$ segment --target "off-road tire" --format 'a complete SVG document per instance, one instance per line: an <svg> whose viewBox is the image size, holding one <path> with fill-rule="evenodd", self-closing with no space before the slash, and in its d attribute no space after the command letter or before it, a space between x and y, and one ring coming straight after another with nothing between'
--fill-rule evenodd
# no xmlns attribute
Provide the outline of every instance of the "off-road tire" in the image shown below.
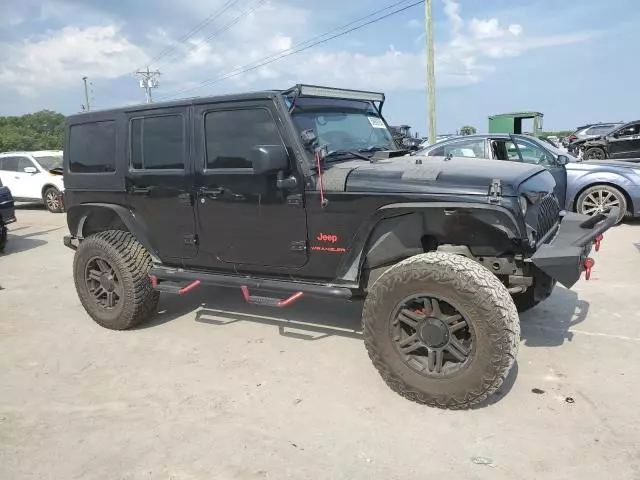
<svg viewBox="0 0 640 480"><path fill-rule="evenodd" d="M42 197L45 207L49 212L54 213L64 213L64 208L63 195L56 187L50 186L45 189Z"/></svg>
<svg viewBox="0 0 640 480"><path fill-rule="evenodd" d="M591 147L593 148L589 148L584 152L583 159L586 160L606 159L606 154L604 150L602 148L598 147Z"/></svg>
<svg viewBox="0 0 640 480"><path fill-rule="evenodd" d="M579 213L583 213L584 209L584 203L587 197L593 193L600 191L611 193L618 201L620 210L619 215L616 221L616 225L623 221L628 212L627 211L628 209L626 197L619 189L609 185L599 184L590 187L584 190L578 197L576 201L576 211Z"/></svg>
<svg viewBox="0 0 640 480"><path fill-rule="evenodd" d="M410 257L388 269L373 284L365 301L362 320L365 345L372 362L390 388L404 397L413 401L435 407L453 409L464 409L483 402L501 386L512 366L517 354L520 330L518 313L507 289L489 270L472 260L455 254L431 252ZM422 375L407 365L395 348L389 326L391 317L399 302L413 294L426 291L450 299L461 312L472 326L475 333L474 345L468 367L451 378L435 378Z"/></svg>
<svg viewBox="0 0 640 480"><path fill-rule="evenodd" d="M4 252L4 250L6 246L8 238L8 230L6 226L4 225L0 225L0 253Z"/></svg>
<svg viewBox="0 0 640 480"><path fill-rule="evenodd" d="M134 327L150 317L154 312L157 306L159 298L159 293L153 289L148 274L152 262L149 253L135 238L131 233L117 230L110 230L97 233L88 237L80 243L75 254L73 266L75 286L82 305L95 322L106 328L114 330L124 330ZM99 257L108 261L113 267L123 286L124 297L120 301L117 307L110 311L98 305L89 291L85 279L85 271L87 263L94 257Z"/></svg>

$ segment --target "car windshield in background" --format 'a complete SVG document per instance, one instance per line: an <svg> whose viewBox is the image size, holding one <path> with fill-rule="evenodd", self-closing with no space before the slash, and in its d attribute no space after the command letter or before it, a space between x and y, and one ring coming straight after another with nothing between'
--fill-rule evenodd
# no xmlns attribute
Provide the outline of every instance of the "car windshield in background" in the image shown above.
<svg viewBox="0 0 640 480"><path fill-rule="evenodd" d="M555 146L547 142L542 143L543 147L552 153L556 158L560 155L563 155L569 158L570 161L577 161L578 159L571 153L567 151L562 150Z"/></svg>
<svg viewBox="0 0 640 480"><path fill-rule="evenodd" d="M336 99L298 98L292 114L293 122L300 133L306 130L313 130L316 134L319 146L326 146L329 152L336 151L366 151L370 149L391 149L395 148L391 134L373 106L370 102Z"/></svg>
<svg viewBox="0 0 640 480"><path fill-rule="evenodd" d="M53 155L51 156L34 156L35 159L42 168L46 170L51 170L57 168L62 168L63 159L62 155Z"/></svg>

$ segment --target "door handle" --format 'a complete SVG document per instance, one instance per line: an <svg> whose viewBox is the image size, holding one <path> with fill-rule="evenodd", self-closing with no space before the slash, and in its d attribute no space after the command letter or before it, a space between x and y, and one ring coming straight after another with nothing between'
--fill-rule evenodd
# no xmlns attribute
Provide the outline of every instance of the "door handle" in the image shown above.
<svg viewBox="0 0 640 480"><path fill-rule="evenodd" d="M201 196L213 199L217 198L225 192L224 188L214 188L210 189L204 188L200 188L199 192Z"/></svg>
<svg viewBox="0 0 640 480"><path fill-rule="evenodd" d="M150 194L151 190L151 188L147 187L141 188L135 187L132 189L132 193L137 194L142 194L146 195Z"/></svg>

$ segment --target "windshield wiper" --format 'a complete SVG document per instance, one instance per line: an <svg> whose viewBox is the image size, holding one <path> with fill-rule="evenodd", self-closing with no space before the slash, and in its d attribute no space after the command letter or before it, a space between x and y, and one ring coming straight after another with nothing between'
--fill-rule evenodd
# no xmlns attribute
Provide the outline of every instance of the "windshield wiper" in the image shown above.
<svg viewBox="0 0 640 480"><path fill-rule="evenodd" d="M363 154L356 151L350 150L337 150L327 153L324 157L325 160L334 157L348 157L357 158L369 161L370 159L369 157Z"/></svg>
<svg viewBox="0 0 640 480"><path fill-rule="evenodd" d="M388 145L376 145L368 147L362 148L361 148L357 151L362 152L374 152L390 150L392 148Z"/></svg>

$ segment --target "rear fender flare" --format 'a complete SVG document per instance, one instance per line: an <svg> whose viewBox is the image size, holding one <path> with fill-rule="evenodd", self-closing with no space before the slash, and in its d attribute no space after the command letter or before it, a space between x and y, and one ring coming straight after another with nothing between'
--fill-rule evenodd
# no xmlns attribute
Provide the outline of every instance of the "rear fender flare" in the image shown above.
<svg viewBox="0 0 640 480"><path fill-rule="evenodd" d="M491 226L497 235L507 241L520 240L525 226L506 208L502 206L478 203L428 202L430 203L400 203L383 206L360 227L349 248L346 255L338 269L335 282L339 284L356 284L362 287L363 282L362 273L365 269L372 269L391 264L403 259L423 252L422 238L427 235L447 241L449 233L445 228L449 221L454 222L461 215L477 217L480 221L497 220Z"/></svg>
<svg viewBox="0 0 640 480"><path fill-rule="evenodd" d="M86 227L92 216L98 215L102 213L108 212L117 216L127 230L133 234L149 253L154 263L161 263L158 252L149 239L148 230L142 219L135 216L131 210L123 206L103 203L88 203L77 205L70 208L67 213L67 223L71 235L81 240L85 238L86 231Z"/></svg>

